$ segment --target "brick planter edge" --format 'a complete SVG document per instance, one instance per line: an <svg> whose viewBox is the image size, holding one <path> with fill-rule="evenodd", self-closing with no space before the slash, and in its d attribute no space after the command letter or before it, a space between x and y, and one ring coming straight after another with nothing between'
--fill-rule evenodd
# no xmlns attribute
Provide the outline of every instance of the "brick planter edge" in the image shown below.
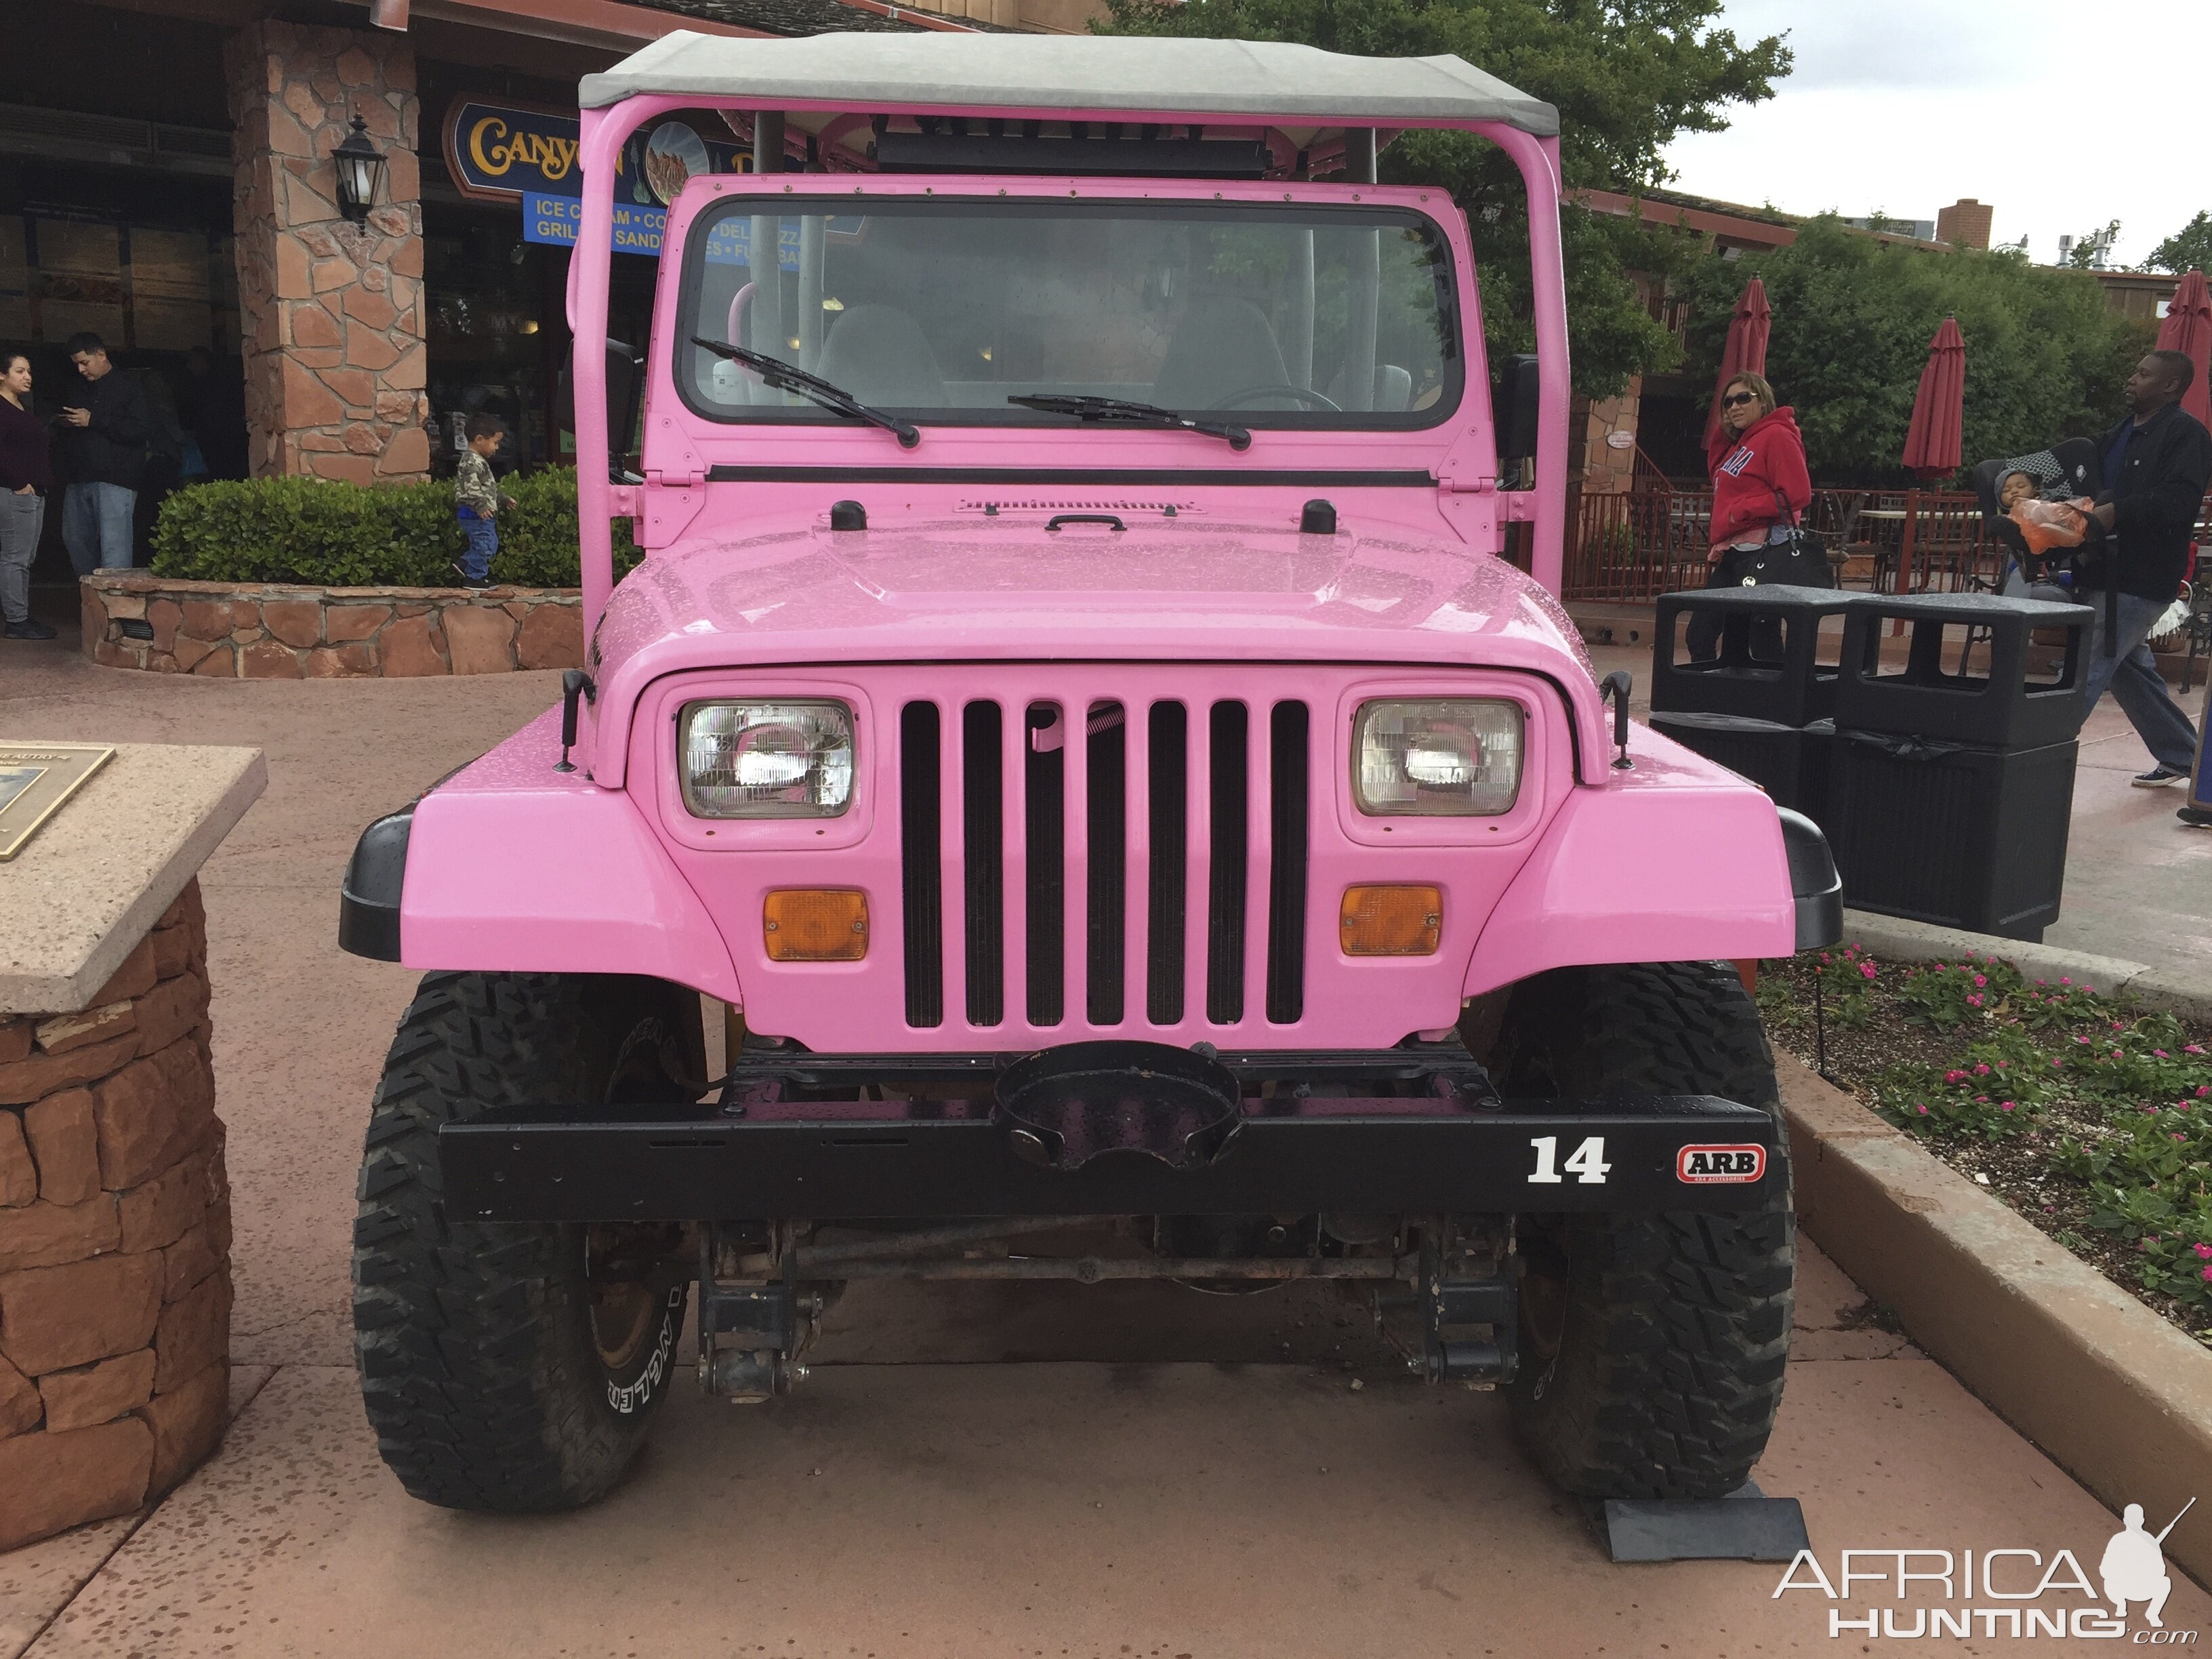
<svg viewBox="0 0 2212 1659"><path fill-rule="evenodd" d="M193 582L131 571L97 574L80 580L82 650L94 662L111 667L240 678L398 678L579 667L582 659L580 599L577 590L507 587L471 590L396 586L320 587L297 584Z"/></svg>

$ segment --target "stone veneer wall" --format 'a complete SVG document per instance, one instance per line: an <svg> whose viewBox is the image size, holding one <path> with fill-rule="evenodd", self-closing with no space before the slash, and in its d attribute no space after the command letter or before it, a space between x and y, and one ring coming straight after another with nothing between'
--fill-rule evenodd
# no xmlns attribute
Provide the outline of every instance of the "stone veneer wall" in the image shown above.
<svg viewBox="0 0 2212 1659"><path fill-rule="evenodd" d="M84 1012L0 1016L0 1550L132 1509L178 1485L219 1442L227 1414L231 1227L222 1125L215 1115L204 910L195 878Z"/></svg>
<svg viewBox="0 0 2212 1659"><path fill-rule="evenodd" d="M413 49L405 36L263 21L251 25L229 40L225 52L235 167L234 215L252 465L255 476L306 474L362 483L424 475L429 464L418 149L419 103ZM331 155L357 114L386 161L380 199L359 227L341 216Z"/></svg>
<svg viewBox="0 0 2212 1659"><path fill-rule="evenodd" d="M80 581L82 647L86 654L104 665L227 678L267 678L414 677L580 666L583 646L580 595L574 590L501 588L460 590L392 586L343 588L173 580L138 572L96 574Z"/></svg>

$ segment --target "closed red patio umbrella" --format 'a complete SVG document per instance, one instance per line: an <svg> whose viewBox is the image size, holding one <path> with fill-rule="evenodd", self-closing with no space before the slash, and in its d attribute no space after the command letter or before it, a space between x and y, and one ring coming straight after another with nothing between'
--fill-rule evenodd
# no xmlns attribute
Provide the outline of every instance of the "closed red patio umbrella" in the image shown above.
<svg viewBox="0 0 2212 1659"><path fill-rule="evenodd" d="M1902 456L1903 465L1923 479L1945 477L1957 471L1961 463L1965 367L1963 337L1954 318L1947 317L1930 343L1929 360L1923 368Z"/></svg>
<svg viewBox="0 0 2212 1659"><path fill-rule="evenodd" d="M2212 426L2212 295L2203 270L2192 268L2184 276L2158 333L2157 349L2179 350L2191 358L2197 370L2190 390L2181 400L2181 406L2200 421Z"/></svg>
<svg viewBox="0 0 2212 1659"><path fill-rule="evenodd" d="M1718 428L1721 416L1721 396L1731 378L1747 372L1763 375L1771 328L1771 313L1759 277L1750 278L1732 313L1704 437L1709 449Z"/></svg>

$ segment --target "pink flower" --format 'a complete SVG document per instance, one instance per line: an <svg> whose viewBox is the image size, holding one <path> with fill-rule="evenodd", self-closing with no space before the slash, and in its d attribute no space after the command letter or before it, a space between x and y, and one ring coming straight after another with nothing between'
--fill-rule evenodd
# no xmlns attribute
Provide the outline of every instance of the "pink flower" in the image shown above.
<svg viewBox="0 0 2212 1659"><path fill-rule="evenodd" d="M1876 977L1877 969L1873 961L1868 960L1859 963L1861 973L1864 978L1870 980Z"/></svg>
<svg viewBox="0 0 2212 1659"><path fill-rule="evenodd" d="M2077 1043L2086 1045L2090 1041L2086 1035L2077 1035L2074 1039Z"/></svg>
<svg viewBox="0 0 2212 1659"><path fill-rule="evenodd" d="M2070 986L2072 982L2069 976L2062 976L2060 981L2061 985Z"/></svg>
<svg viewBox="0 0 2212 1659"><path fill-rule="evenodd" d="M2212 1245L2199 1242L2192 1246L2192 1251L2201 1259L2212 1261Z"/></svg>
<svg viewBox="0 0 2212 1659"><path fill-rule="evenodd" d="M2194 1044L2185 1045L2185 1053L2200 1054L2206 1052L2201 1045Z"/></svg>
<svg viewBox="0 0 2212 1659"><path fill-rule="evenodd" d="M2015 1109L2016 1103L2009 1099L2002 1103L2001 1109L2007 1112L2010 1112Z"/></svg>
<svg viewBox="0 0 2212 1659"><path fill-rule="evenodd" d="M1990 1097L1985 1094L1981 1094L1974 1097L1975 1101L1978 1103L1986 1103Z"/></svg>
<svg viewBox="0 0 2212 1659"><path fill-rule="evenodd" d="M1983 1006L1984 999L1980 994L1970 994L1966 999L1967 1005L1973 1007L1978 1008Z"/></svg>
<svg viewBox="0 0 2212 1659"><path fill-rule="evenodd" d="M2212 1281L2212 1266L2208 1266L2203 1271L2201 1277L2207 1281Z"/></svg>
<svg viewBox="0 0 2212 1659"><path fill-rule="evenodd" d="M2198 1098L2212 1097L2212 1085L2200 1085L2195 1091L2195 1097Z"/></svg>
<svg viewBox="0 0 2212 1659"><path fill-rule="evenodd" d="M1978 1063L1972 1068L1976 1076L1985 1076L1990 1074L1991 1069L1987 1063Z"/></svg>
<svg viewBox="0 0 2212 1659"><path fill-rule="evenodd" d="M2161 1059L2170 1058L2166 1051L2160 1049L2154 1049L2154 1057Z"/></svg>
<svg viewBox="0 0 2212 1659"><path fill-rule="evenodd" d="M1926 1115L1929 1108L1923 1103L1917 1105L1917 1112L1920 1115Z"/></svg>
<svg viewBox="0 0 2212 1659"><path fill-rule="evenodd" d="M1986 976L1978 974L1973 976L1973 983L1978 989L1984 988L1987 982Z"/></svg>
<svg viewBox="0 0 2212 1659"><path fill-rule="evenodd" d="M1828 963L1831 959L1827 952L1823 951L1819 954L1819 962L1824 964Z"/></svg>
<svg viewBox="0 0 2212 1659"><path fill-rule="evenodd" d="M1964 1080L1968 1073L1960 1070L1954 1069L1946 1073L1943 1080L1948 1084L1956 1084Z"/></svg>
<svg viewBox="0 0 2212 1659"><path fill-rule="evenodd" d="M2008 1062L2002 1059L1996 1062L1996 1065L1998 1069L2002 1069L2005 1068Z"/></svg>
<svg viewBox="0 0 2212 1659"><path fill-rule="evenodd" d="M2170 1135L2170 1139L2178 1142L2185 1141L2187 1136L2177 1133Z"/></svg>
<svg viewBox="0 0 2212 1659"><path fill-rule="evenodd" d="M2038 979L2035 982L2039 987L2046 986L2050 982L2045 979Z"/></svg>

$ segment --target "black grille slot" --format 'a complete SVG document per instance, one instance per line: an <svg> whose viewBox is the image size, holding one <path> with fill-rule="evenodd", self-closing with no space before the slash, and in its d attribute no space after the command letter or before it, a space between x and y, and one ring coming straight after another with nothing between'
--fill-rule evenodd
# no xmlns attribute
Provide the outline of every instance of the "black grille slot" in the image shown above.
<svg viewBox="0 0 2212 1659"><path fill-rule="evenodd" d="M1188 714L1182 703L1162 702L1151 706L1148 730L1148 804L1149 843L1146 1016L1155 1024L1174 1024L1182 1019L1184 1002L1188 784Z"/></svg>
<svg viewBox="0 0 2212 1659"><path fill-rule="evenodd" d="M1293 1024L1303 1016L1308 851L1309 744L1310 713L1304 702L1284 702L1274 704L1271 719L1271 846L1266 1018L1274 1024Z"/></svg>
<svg viewBox="0 0 2212 1659"><path fill-rule="evenodd" d="M970 1024L994 1026L1003 1021L1005 1010L1003 805L1003 771L1000 708L995 702L969 702L963 712L962 737L967 1013Z"/></svg>
<svg viewBox="0 0 2212 1659"><path fill-rule="evenodd" d="M942 1024L944 1016L943 927L940 865L940 716L936 705L917 701L905 705L901 715L901 846L905 950L906 1018L911 1027L934 1027Z"/></svg>
<svg viewBox="0 0 2212 1659"><path fill-rule="evenodd" d="M1048 704L1033 704L1025 712L1024 799L1026 846L1026 986L1028 1022L1039 1027L1060 1024L1065 1014L1063 958L1065 932L1064 749L1039 752L1034 746L1035 733L1053 725L1057 711Z"/></svg>
<svg viewBox="0 0 2212 1659"><path fill-rule="evenodd" d="M1224 701L1212 704L1209 722L1211 855L1207 908L1208 924L1206 1015L1213 1024L1234 1024L1243 1019L1248 842L1249 756L1249 712L1244 703Z"/></svg>
<svg viewBox="0 0 2212 1659"><path fill-rule="evenodd" d="M1115 1024L1122 1019L1126 975L1127 726L1120 704L1103 702L1091 705L1084 740L1086 744L1086 884L1088 918L1086 961L1086 1015L1091 1024Z"/></svg>

